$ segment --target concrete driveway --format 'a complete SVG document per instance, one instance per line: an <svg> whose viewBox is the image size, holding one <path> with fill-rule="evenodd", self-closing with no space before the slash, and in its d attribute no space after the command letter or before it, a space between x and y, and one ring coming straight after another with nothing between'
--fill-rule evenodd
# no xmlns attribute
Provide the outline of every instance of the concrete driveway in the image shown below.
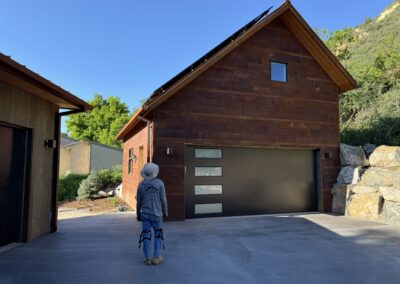
<svg viewBox="0 0 400 284"><path fill-rule="evenodd" d="M141 252L137 246L138 236L141 230L132 213L123 213L80 218L61 221L59 233L41 237L27 244L0 254L0 283L131 283L278 283L337 284L400 283L400 226L391 226L373 222L368 222L322 214L313 214L289 216L261 216L201 219L167 223L165 227L166 247L166 260L161 266L144 266Z"/></svg>

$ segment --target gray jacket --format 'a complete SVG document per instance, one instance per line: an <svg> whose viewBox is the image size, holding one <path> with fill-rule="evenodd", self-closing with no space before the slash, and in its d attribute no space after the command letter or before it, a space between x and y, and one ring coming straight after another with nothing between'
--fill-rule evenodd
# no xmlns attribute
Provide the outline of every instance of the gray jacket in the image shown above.
<svg viewBox="0 0 400 284"><path fill-rule="evenodd" d="M137 205L136 212L145 213L155 215L159 217L165 216L166 218L168 215L167 202L164 183L160 179L154 178L156 179L145 180L140 183L137 190L137 195L136 197L137 201Z"/></svg>

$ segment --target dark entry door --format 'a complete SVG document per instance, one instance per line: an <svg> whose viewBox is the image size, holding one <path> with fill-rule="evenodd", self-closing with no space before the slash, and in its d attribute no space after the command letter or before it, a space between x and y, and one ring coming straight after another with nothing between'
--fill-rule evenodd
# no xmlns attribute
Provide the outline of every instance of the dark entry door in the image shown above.
<svg viewBox="0 0 400 284"><path fill-rule="evenodd" d="M18 242L23 240L24 227L23 213L24 189L26 173L26 168L25 159L27 151L28 134L26 130L8 127L0 125L0 208L0 246L13 242Z"/></svg>
<svg viewBox="0 0 400 284"><path fill-rule="evenodd" d="M186 218L261 214L305 212L317 210L317 194L315 178L315 152L311 150L271 149L220 147L207 147L187 146L185 155L186 167L185 185L186 195Z"/></svg>

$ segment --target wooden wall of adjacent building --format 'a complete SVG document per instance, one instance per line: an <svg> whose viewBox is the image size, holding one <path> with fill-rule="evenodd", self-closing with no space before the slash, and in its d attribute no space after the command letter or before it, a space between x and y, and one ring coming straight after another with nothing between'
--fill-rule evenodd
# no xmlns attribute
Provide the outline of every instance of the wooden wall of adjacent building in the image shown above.
<svg viewBox="0 0 400 284"><path fill-rule="evenodd" d="M123 153L123 170L122 191L121 196L124 201L131 207L135 209L136 207L136 191L139 184L142 180L140 175L140 171L143 166L146 162L147 158L147 151L148 131L146 125L142 125L135 129L131 132L130 136L127 136L124 142ZM130 174L128 174L128 165L129 149L133 149L133 153L137 158L133 164L133 172Z"/></svg>
<svg viewBox="0 0 400 284"><path fill-rule="evenodd" d="M319 203L321 211L329 211L331 206L331 197L330 190L339 170L338 148L339 144L339 111L338 107L339 93L338 88L314 59L280 20L276 20L261 30L157 108L153 113L154 129L154 161L160 165L160 177L165 182L170 212L173 219L183 219L185 210L184 181L184 150L185 144L286 148L298 148L317 149L321 150L320 171L320 196ZM274 82L270 80L270 60L288 63L288 83ZM126 142L136 145L143 136L135 136ZM164 153L167 147L173 148L174 155L169 157ZM325 152L330 152L333 158L325 159ZM124 167L127 155L124 151ZM133 185L132 179L126 179ZM130 147L124 147L126 152Z"/></svg>
<svg viewBox="0 0 400 284"><path fill-rule="evenodd" d="M0 122L3 122L21 127L32 129L32 153L29 192L28 235L29 240L49 232L50 227L49 224L51 204L52 180L53 149L45 148L45 140L54 138L55 115L58 111L57 107L52 103L22 90L0 80Z"/></svg>

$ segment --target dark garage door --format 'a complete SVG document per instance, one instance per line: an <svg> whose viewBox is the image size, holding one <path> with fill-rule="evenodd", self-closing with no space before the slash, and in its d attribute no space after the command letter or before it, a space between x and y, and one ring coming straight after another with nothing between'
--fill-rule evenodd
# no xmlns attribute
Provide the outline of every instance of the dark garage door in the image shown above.
<svg viewBox="0 0 400 284"><path fill-rule="evenodd" d="M26 162L28 150L29 134L27 130L20 129L2 126L0 125L0 201L0 246L13 242L23 241L25 232L24 215L23 210L27 208L23 206L24 194L24 187L26 180Z"/></svg>
<svg viewBox="0 0 400 284"><path fill-rule="evenodd" d="M186 218L263 214L304 212L317 210L317 194L315 176L315 160L316 152L311 150L271 149L247 148L187 146L185 151L186 171L185 179L186 201Z"/></svg>

